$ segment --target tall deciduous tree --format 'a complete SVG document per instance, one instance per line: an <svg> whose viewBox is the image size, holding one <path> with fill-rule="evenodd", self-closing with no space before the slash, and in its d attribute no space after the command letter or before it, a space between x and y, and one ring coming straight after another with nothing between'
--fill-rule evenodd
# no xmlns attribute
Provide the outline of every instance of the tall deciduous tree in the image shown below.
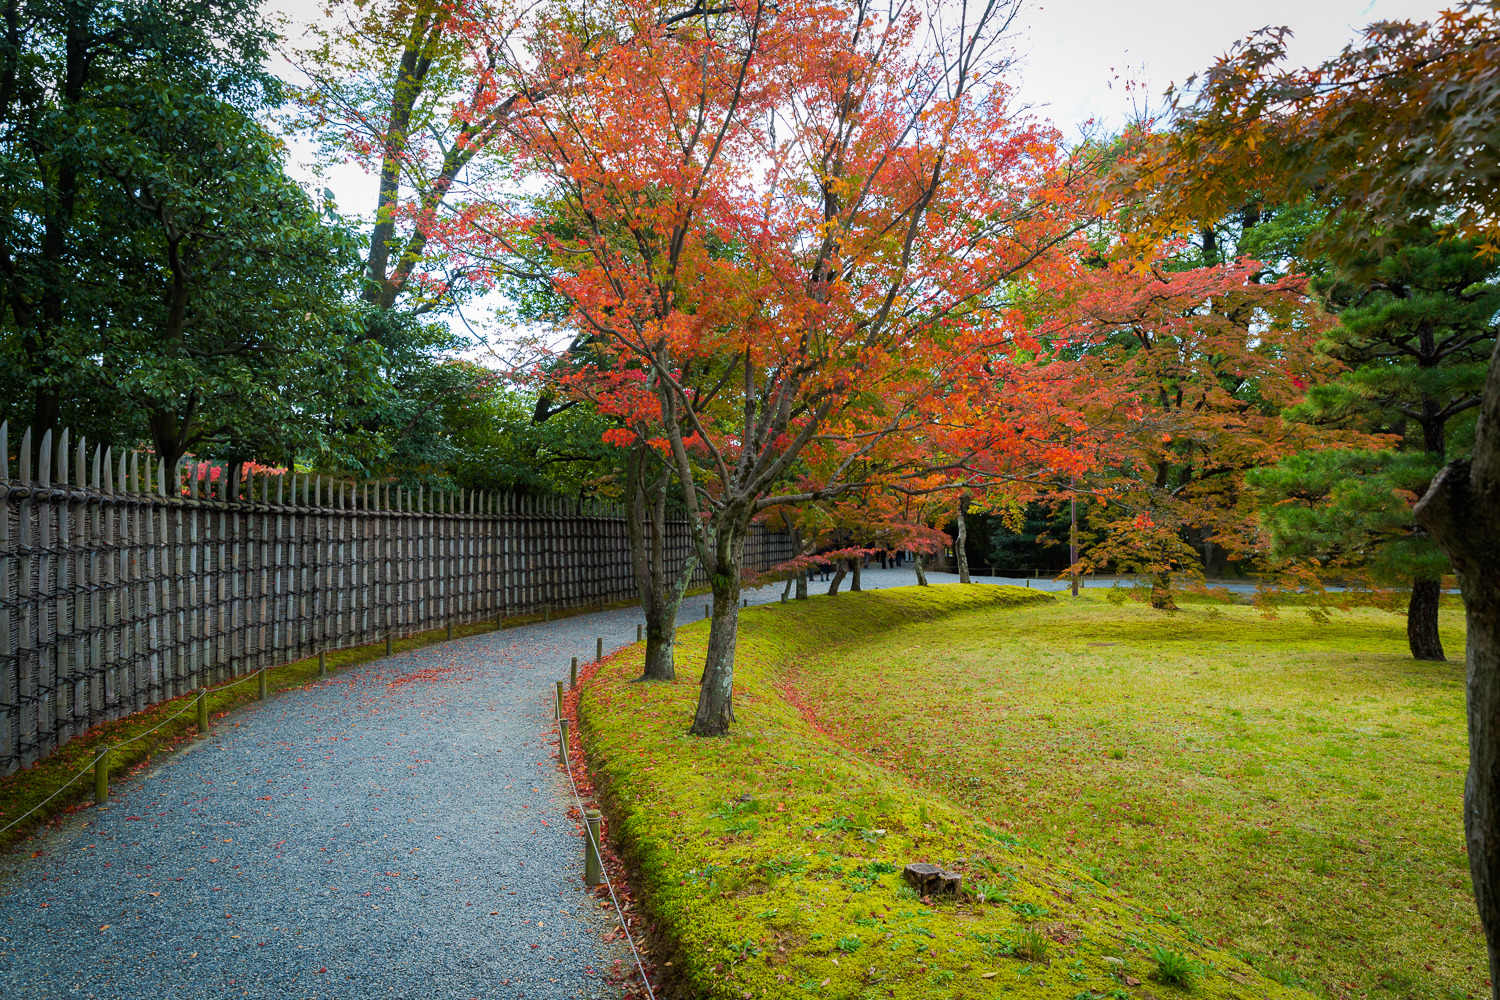
<svg viewBox="0 0 1500 1000"><path fill-rule="evenodd" d="M1254 547L1257 533L1253 508L1243 486L1244 474L1309 446L1319 436L1308 428L1282 421L1281 409L1301 399L1306 386L1332 375L1332 366L1313 352L1316 334L1325 324L1300 277L1261 282L1264 266L1249 260L1174 270L1170 244L1142 265L1129 255L1108 264L1095 259L1057 279L1041 329L1077 353L1080 376L1071 391L1077 393L1077 442L1095 452L1096 469L1081 485L1108 502L1089 517L1099 535L1079 564L1086 569L1113 567L1151 580L1151 605L1170 610L1179 576L1203 578L1206 561L1199 547L1207 543L1234 551Z"/></svg>
<svg viewBox="0 0 1500 1000"><path fill-rule="evenodd" d="M4 0L0 14L0 186L8 193L0 207L0 323L5 325L6 351L20 366L31 412L25 415L40 434L66 416L72 423L114 396L98 371L96 333L101 314L110 312L117 289L97 280L96 258L114 223L101 220L99 200L115 180L99 172L101 162L116 164L155 156L152 137L114 128L98 116L120 102L116 86L147 80L242 107L260 106L276 86L263 67L269 33L258 17L258 5L244 0L131 0L121 3Z"/></svg>
<svg viewBox="0 0 1500 1000"><path fill-rule="evenodd" d="M614 379L631 370L648 376L698 551L713 586L714 612L694 734L718 735L730 728L743 545L751 522L774 506L836 496L860 485L850 473L877 458L911 469L883 449L953 415L955 383L998 385L1016 372L991 309L998 288L1069 234L1054 133L1015 118L1000 80L996 44L1014 8L1000 3L906 9L892 19L867 3L848 7L751 3L663 25L654 6L621 6L619 14L632 42L609 50L516 123L516 156L548 189L548 223L560 204L580 235L551 245L579 262L558 288L571 302L573 320L613 364L593 369ZM537 234L524 205L496 205L489 217L474 220L468 235L494 241L486 253L499 258L527 247ZM554 36L538 61L558 65L576 60L586 41L564 33ZM724 374L713 420L698 402L703 366ZM793 484L794 464L813 452L825 474L816 482ZM958 462L980 443L943 450ZM1012 421L1005 440L1022 445Z"/></svg>

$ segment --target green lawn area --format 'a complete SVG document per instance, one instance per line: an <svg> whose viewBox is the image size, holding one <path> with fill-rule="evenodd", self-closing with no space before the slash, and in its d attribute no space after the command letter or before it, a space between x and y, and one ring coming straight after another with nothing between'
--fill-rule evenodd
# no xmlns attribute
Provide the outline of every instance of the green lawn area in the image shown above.
<svg viewBox="0 0 1500 1000"><path fill-rule="evenodd" d="M1269 978L1257 970L1272 948L1285 952L1290 920L1264 924L1267 901L1233 898L1245 877L1231 859L1243 849L1273 867L1281 833L1235 831L1232 845L1192 882L1225 908L1260 912L1253 944L1220 933L1202 899L1142 874L1140 899L1121 860L1153 836L1160 841L1163 871L1193 866L1181 853L1184 843L1209 855L1230 819L1205 820L1221 795L1202 773L1215 750L1175 752L1197 769L1184 773L1159 765L1135 723L1160 710L1161 740L1185 739L1187 705L1160 702L1170 691L1189 690L1194 678L1167 679L1177 664L1146 685L1130 679L1135 649L1156 649L1146 633L1183 634L1194 612L1156 622L1134 609L1090 606L1095 617L1031 590L953 586L881 591L750 609L743 614L736 680L736 730L728 739L687 737L706 625L679 631L679 680L672 684L629 683L639 673L639 647L613 657L584 685L577 704L591 769L604 795L613 837L633 866L636 892L647 909L653 955L680 995L699 997L961 998L1018 997L1066 1000L1166 1000L1174 996L1269 998L1307 996L1286 984L1312 964L1309 955ZM1094 799L1126 772L1173 788L1149 796L1126 784L1120 809L1138 820L1128 838L1105 820L1093 851L1060 775ZM963 875L967 892L959 900L923 900L903 884L899 871L913 861L931 861ZM1087 674L1061 647L1109 640ZM1325 852L1332 867L1363 844L1349 834ZM1225 636L1257 627L1257 619L1226 610ZM1446 765L1427 769L1449 783L1456 751L1439 737ZM1378 743L1407 750L1433 737L1426 731ZM1074 703L1086 701L1099 722L1066 721ZM1121 633L1099 641L1082 636L1085 622ZM1060 684L1041 706L1030 701L1041 680ZM1339 748L1346 737L1331 725L1315 741ZM1427 692L1447 704L1455 696L1444 678ZM1298 703L1287 710L1290 731L1311 708ZM1016 667L1031 648L1047 650L1040 663ZM1384 642L1385 624L1372 619L1370 643ZM1177 797L1203 796L1189 818ZM1226 729L1248 745L1238 718ZM1177 808L1172 820L1146 813ZM1243 954L1214 944L1221 935Z"/></svg>
<svg viewBox="0 0 1500 1000"><path fill-rule="evenodd" d="M780 667L823 730L846 748L971 812L1045 855L1085 867L1135 900L1283 981L1334 996L1411 997L1480 996L1485 982L1484 942L1475 917L1462 832L1461 800L1465 759L1462 609L1443 608L1443 641L1453 663L1423 663L1407 657L1403 618L1373 609L1338 613L1325 625L1294 609L1270 621L1248 607L1194 604L1171 616L1138 604L1064 598L1053 604L973 611L938 621L914 621L821 651L800 650Z"/></svg>

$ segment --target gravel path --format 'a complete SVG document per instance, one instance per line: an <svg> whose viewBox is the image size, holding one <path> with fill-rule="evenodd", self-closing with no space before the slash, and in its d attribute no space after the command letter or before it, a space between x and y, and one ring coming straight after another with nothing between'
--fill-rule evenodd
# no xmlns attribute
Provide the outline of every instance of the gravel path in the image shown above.
<svg viewBox="0 0 1500 1000"><path fill-rule="evenodd" d="M27 841L0 865L0 998L96 997L111 1000L212 997L321 998L557 998L603 996L605 967L630 957L624 944L604 945L600 934L611 922L583 891L581 838L566 814L572 797L554 758L551 709L555 679L565 679L570 656L592 657L598 635L611 649L633 640L639 613L629 610L584 616L457 640L375 661L221 719L209 739L178 751L152 772L115 787L107 808L80 810L55 832Z"/></svg>

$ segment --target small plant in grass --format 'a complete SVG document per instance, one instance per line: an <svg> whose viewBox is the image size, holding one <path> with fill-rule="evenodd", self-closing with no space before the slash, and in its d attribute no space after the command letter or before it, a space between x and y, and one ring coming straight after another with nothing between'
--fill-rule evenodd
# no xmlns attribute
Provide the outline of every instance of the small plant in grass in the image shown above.
<svg viewBox="0 0 1500 1000"><path fill-rule="evenodd" d="M954 979L956 974L951 970L937 970L933 976L934 981L940 984L945 984L949 983Z"/></svg>
<svg viewBox="0 0 1500 1000"><path fill-rule="evenodd" d="M1115 749L1110 752L1110 757L1115 760L1123 760L1125 757L1125 752L1120 749Z"/></svg>
<svg viewBox="0 0 1500 1000"><path fill-rule="evenodd" d="M852 953L859 950L863 943L861 939L857 935L838 939L837 948L841 951L847 954Z"/></svg>
<svg viewBox="0 0 1500 1000"><path fill-rule="evenodd" d="M1267 964L1259 970L1268 978L1284 986L1291 988L1301 987L1309 985L1305 979L1292 970L1285 967Z"/></svg>
<svg viewBox="0 0 1500 1000"><path fill-rule="evenodd" d="M712 818L727 821L732 820L748 812L753 812L753 803L749 801L731 801L722 803L708 814Z"/></svg>
<svg viewBox="0 0 1500 1000"><path fill-rule="evenodd" d="M903 885L897 889L897 898L902 901L911 902L915 902L920 900L920 896L915 890L908 886Z"/></svg>
<svg viewBox="0 0 1500 1000"><path fill-rule="evenodd" d="M1162 983L1186 988L1191 987L1194 979L1202 975L1201 966L1184 954L1159 945L1151 945L1148 950L1157 967L1152 977Z"/></svg>
<svg viewBox="0 0 1500 1000"><path fill-rule="evenodd" d="M1051 945L1051 940L1032 927L1022 931L1012 949L1012 953L1018 958L1033 962L1046 962Z"/></svg>
<svg viewBox="0 0 1500 1000"><path fill-rule="evenodd" d="M1050 911L1046 908L1027 902L1011 904L1013 910L1022 920L1033 921L1049 915Z"/></svg>
<svg viewBox="0 0 1500 1000"><path fill-rule="evenodd" d="M1007 894L1005 888L991 881L986 880L979 883L974 891L979 901L997 903L1007 901Z"/></svg>
<svg viewBox="0 0 1500 1000"><path fill-rule="evenodd" d="M761 950L756 946L754 941L747 937L725 949L730 954L732 963L739 963L761 954Z"/></svg>

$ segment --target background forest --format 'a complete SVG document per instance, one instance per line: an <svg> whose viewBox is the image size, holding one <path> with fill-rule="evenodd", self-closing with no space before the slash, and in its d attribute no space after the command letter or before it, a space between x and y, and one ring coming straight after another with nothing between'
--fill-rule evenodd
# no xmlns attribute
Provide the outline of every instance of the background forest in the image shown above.
<svg viewBox="0 0 1500 1000"><path fill-rule="evenodd" d="M254 1L8 2L0 73L0 420L164 458L303 469L412 485L625 499L643 475L679 513L714 466L710 427L677 455L661 400L641 402L638 380L663 358L619 348L611 317L642 303L599 304L600 248L622 241L646 247L668 223L692 232L706 205L677 199L664 173L647 222L617 172L664 169L660 161L613 162L598 178L562 180L556 165L604 141L573 118L547 136L535 131L539 66L572 81L607 82L629 52L635 74L659 72L694 24L729 32L726 52L756 52L766 25L696 8L656 16L662 45L617 34L640 10L571 15L565 4L520 14L492 4L335 3L307 34L283 36ZM809 558L842 559L885 550L958 548L969 567L1127 573L1146 583L1154 606L1207 579L1247 577L1302 586L1348 583L1411 615L1413 654L1438 660L1435 615L1447 560L1414 523L1411 507L1446 462L1468 455L1500 306L1495 259L1477 238L1456 238L1441 208L1394 238L1351 239L1339 198L1274 184L1173 215L1124 184L1183 134L1172 119L1067 143L1050 124L1010 114L999 59L993 77L944 99L993 131L935 136L951 161L968 161L993 187L925 194L946 228L907 277L884 284L875 244L858 251L859 227L905 196L896 186L836 219L847 236L832 252L863 324L879 313L873 303L944 291L890 325L890 343L939 345L899 369L892 354L860 370L863 396L818 396L798 382L784 435L828 406L818 441L880 441L878 448L789 450L745 508L796 528ZM756 351L721 344L684 361L681 420L712 422ZM363 165L378 205L373 219L342 215L328 189L307 189L288 175L288 137L313 144L325 164ZM723 128L721 145L689 156L711 188L714 157L779 157L789 139L763 136L734 132L750 98L725 91L699 124ZM693 248L765 289L785 279L726 214ZM499 295L501 339L532 351L502 366L469 334L464 309ZM660 310L651 323L708 316L707 299ZM669 259L680 290L699 277L701 262ZM911 374L924 363L946 382L917 388ZM274 56L296 68L297 86L270 71ZM942 253L966 263L961 273L934 264ZM781 258L821 279L791 248ZM983 45L1005 36L998 17Z"/></svg>

